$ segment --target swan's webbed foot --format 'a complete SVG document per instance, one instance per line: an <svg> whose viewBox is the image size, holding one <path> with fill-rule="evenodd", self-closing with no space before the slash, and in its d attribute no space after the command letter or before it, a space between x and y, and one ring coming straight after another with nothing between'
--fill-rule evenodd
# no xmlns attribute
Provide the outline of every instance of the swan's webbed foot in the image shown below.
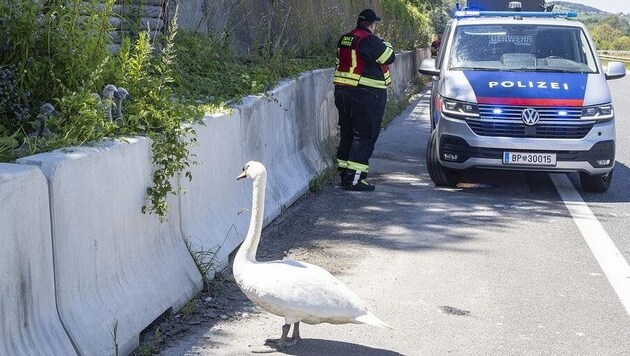
<svg viewBox="0 0 630 356"><path fill-rule="evenodd" d="M265 345L272 347L279 351L286 347L295 345L301 338L299 334L299 322L294 323L294 327L292 337L290 338L287 337L291 326L290 324L284 324L282 328L282 335L280 339L266 339Z"/></svg>

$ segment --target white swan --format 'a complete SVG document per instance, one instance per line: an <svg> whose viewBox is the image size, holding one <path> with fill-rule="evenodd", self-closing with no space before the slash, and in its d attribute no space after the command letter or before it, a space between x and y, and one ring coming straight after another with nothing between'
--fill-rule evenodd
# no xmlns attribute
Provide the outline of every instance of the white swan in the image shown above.
<svg viewBox="0 0 630 356"><path fill-rule="evenodd" d="M266 311L285 318L285 323L282 327L282 335L280 339L269 339L266 344L278 349L295 344L300 339L299 330L299 323L315 324L322 323L342 324L346 323L365 324L386 328L392 328L368 311L358 296L327 271L315 265L293 260L278 260L266 262L256 262L256 255L262 228L266 178L266 169L260 162L250 161L243 168L243 172L236 179L253 178L253 190L252 213L248 233L237 253L233 265L233 273L237 284L249 299ZM287 337L292 323L294 327L292 337Z"/></svg>

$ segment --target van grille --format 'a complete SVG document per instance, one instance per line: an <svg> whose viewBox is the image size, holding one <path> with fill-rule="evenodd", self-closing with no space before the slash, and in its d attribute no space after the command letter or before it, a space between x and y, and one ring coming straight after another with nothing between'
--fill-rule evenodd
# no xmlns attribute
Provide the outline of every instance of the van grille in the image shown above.
<svg viewBox="0 0 630 356"><path fill-rule="evenodd" d="M467 120L468 125L477 135L484 136L530 138L563 139L580 139L586 136L594 125L593 121L580 120L582 107L541 107L535 108L540 114L540 120L536 125L530 126L524 124L521 118L522 111L528 107L509 106L479 105L480 119L473 119ZM496 113L497 108L501 113Z"/></svg>

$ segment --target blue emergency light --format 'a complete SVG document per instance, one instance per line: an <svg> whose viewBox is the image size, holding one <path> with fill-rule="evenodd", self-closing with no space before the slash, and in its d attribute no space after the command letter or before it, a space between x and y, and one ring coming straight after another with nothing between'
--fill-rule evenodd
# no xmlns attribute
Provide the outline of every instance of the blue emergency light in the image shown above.
<svg viewBox="0 0 630 356"><path fill-rule="evenodd" d="M576 18L578 13L572 12L542 12L528 11L524 12L510 11L486 11L464 10L455 11L454 15L456 18L477 17L546 17L553 17Z"/></svg>
<svg viewBox="0 0 630 356"><path fill-rule="evenodd" d="M547 5L544 1L541 7L548 11L522 11L522 3L519 1L510 1L507 7L509 11L488 11L482 10L478 6L483 5L481 1L478 0L474 1L469 0L468 3L469 6L463 9L459 7L459 3L456 3L456 10L454 13L454 18L479 17L515 17L519 18L528 17L536 17L555 18L560 17L569 18L573 18L577 17L577 13L573 12L549 12L553 9L553 5ZM477 2L480 4L473 4L471 8L471 2ZM496 4L493 4L495 8L496 9Z"/></svg>

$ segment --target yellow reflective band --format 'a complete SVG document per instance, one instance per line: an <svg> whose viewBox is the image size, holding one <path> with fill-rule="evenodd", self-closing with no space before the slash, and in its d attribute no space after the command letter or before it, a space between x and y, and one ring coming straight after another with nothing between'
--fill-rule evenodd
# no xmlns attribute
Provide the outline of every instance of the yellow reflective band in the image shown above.
<svg viewBox="0 0 630 356"><path fill-rule="evenodd" d="M376 60L377 63L382 64L388 60L393 53L394 53L392 48L388 47L386 47L386 48L382 55L377 59Z"/></svg>
<svg viewBox="0 0 630 356"><path fill-rule="evenodd" d="M358 81L353 79L350 79L335 77L333 82L335 83L333 84L343 84L351 86L356 86L358 85Z"/></svg>
<svg viewBox="0 0 630 356"><path fill-rule="evenodd" d="M359 80L359 79L361 76L359 74L351 73L343 71L336 70L334 74L335 77L339 77L352 79Z"/></svg>
<svg viewBox="0 0 630 356"><path fill-rule="evenodd" d="M337 167L342 168L347 168L348 166L348 161L343 160L339 159L337 159Z"/></svg>
<svg viewBox="0 0 630 356"><path fill-rule="evenodd" d="M352 65L349 71L353 73L357 65L357 60L356 51L353 49L351 52Z"/></svg>
<svg viewBox="0 0 630 356"><path fill-rule="evenodd" d="M347 168L351 170L354 170L360 172L366 172L366 174L369 170L369 166L364 164L357 163L352 161L347 161L348 165Z"/></svg>
<svg viewBox="0 0 630 356"><path fill-rule="evenodd" d="M382 89L386 89L386 82L383 80L377 80L369 78L364 77L360 77L359 84L370 87Z"/></svg>

